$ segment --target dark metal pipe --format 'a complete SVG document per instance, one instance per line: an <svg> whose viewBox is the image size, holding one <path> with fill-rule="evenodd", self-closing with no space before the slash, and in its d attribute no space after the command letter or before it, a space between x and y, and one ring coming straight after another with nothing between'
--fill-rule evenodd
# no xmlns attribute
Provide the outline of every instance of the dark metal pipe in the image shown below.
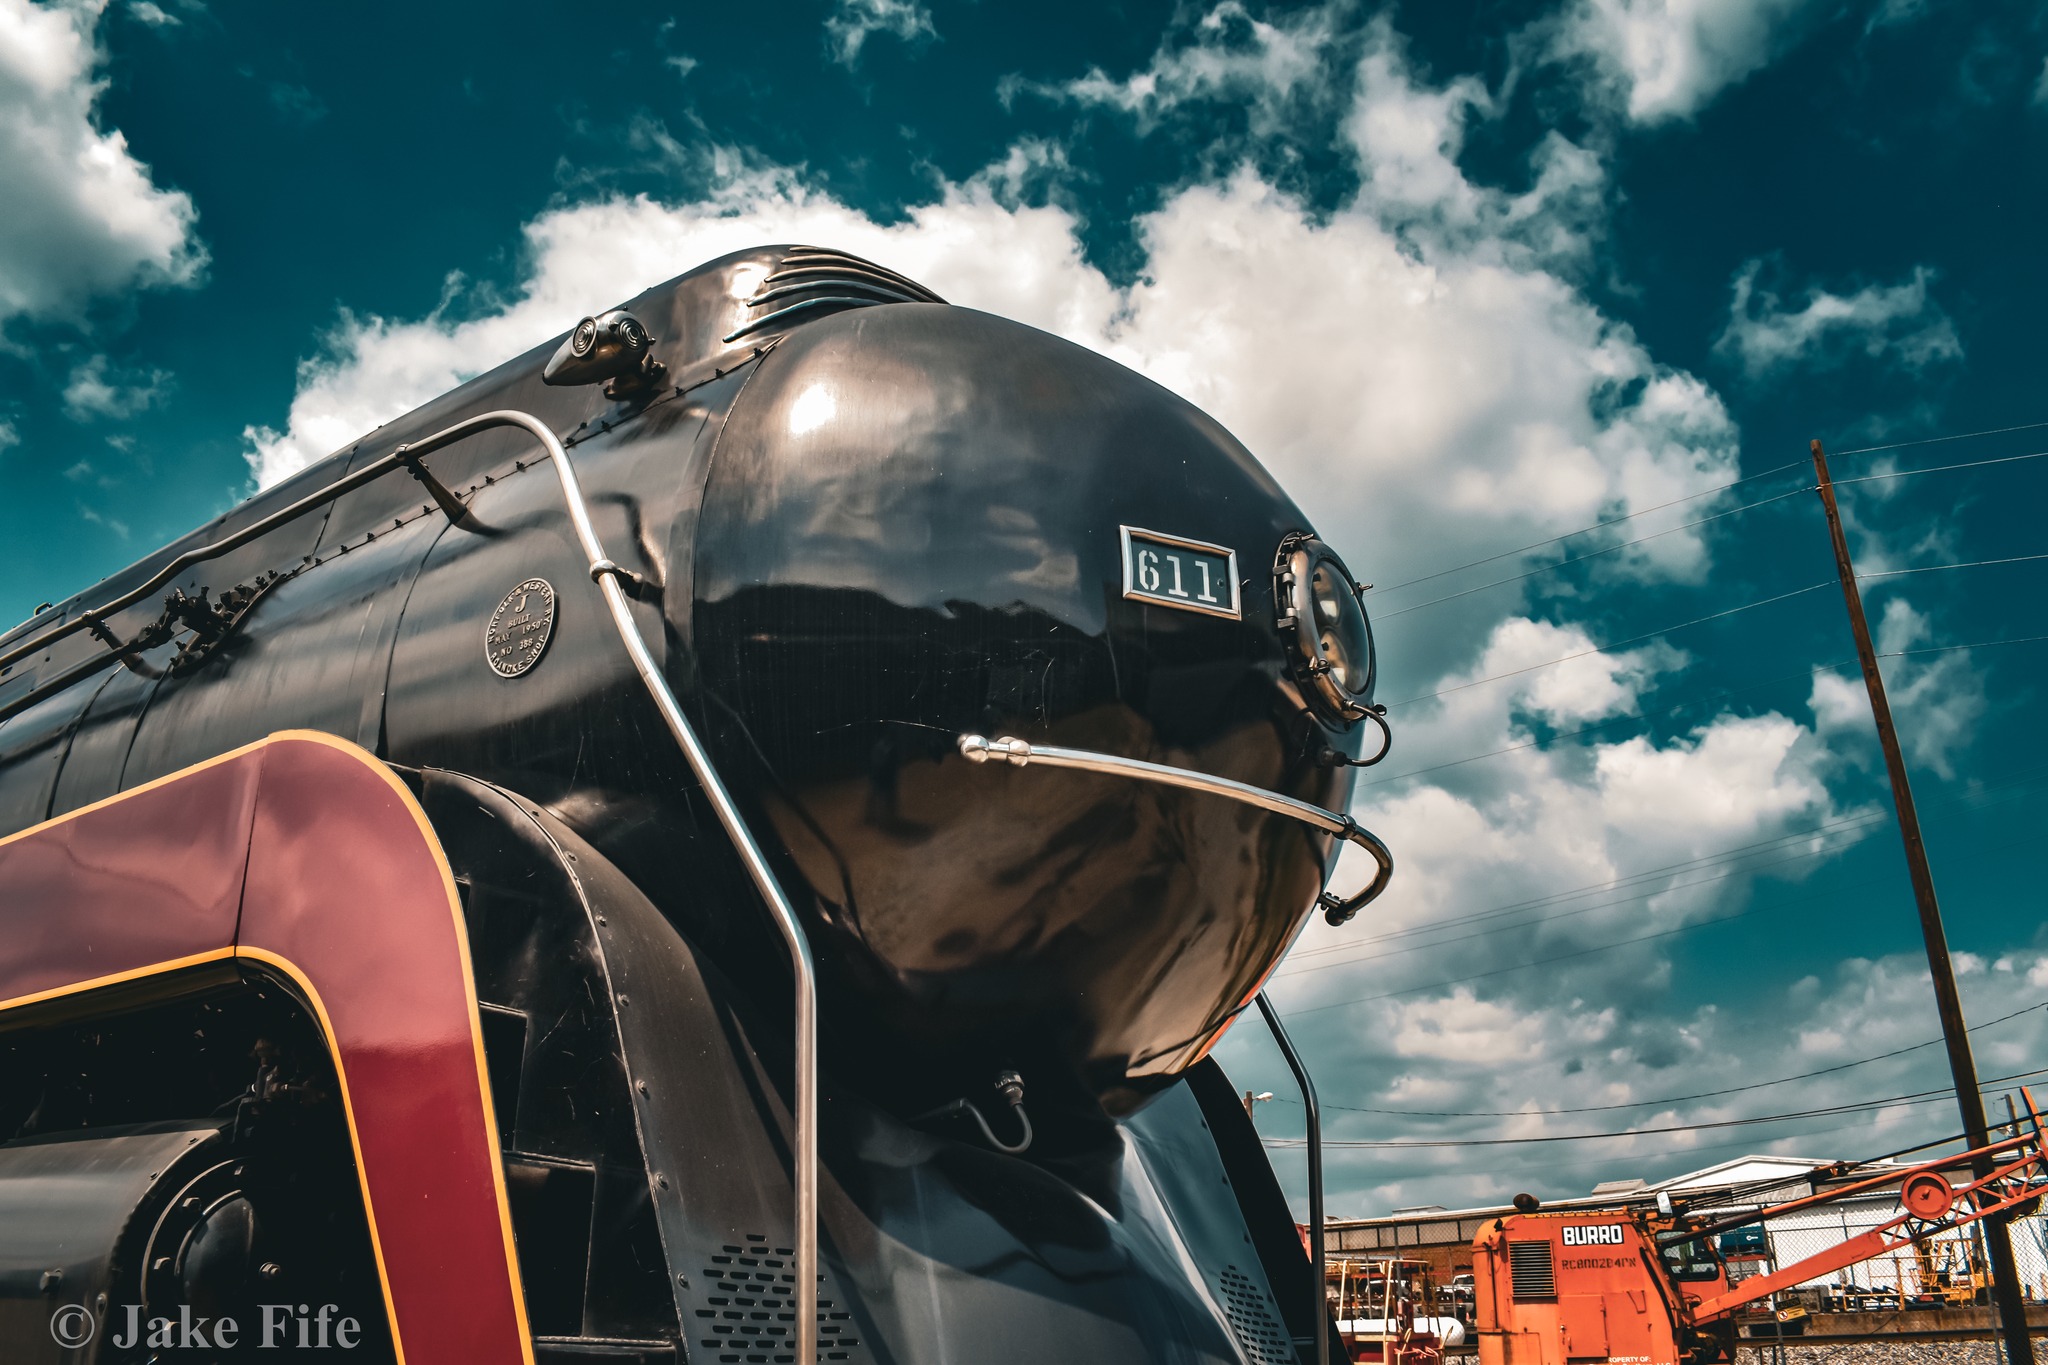
<svg viewBox="0 0 2048 1365"><path fill-rule="evenodd" d="M1257 1005L1301 1089L1306 1119L1306 1143L1310 1221L1310 1256L1312 1272L1311 1320L1315 1325L1316 1365L1329 1365L1329 1327L1326 1294L1326 1263L1321 1130L1319 1105L1313 1080L1299 1057L1266 993L1262 989L1256 997Z"/></svg>

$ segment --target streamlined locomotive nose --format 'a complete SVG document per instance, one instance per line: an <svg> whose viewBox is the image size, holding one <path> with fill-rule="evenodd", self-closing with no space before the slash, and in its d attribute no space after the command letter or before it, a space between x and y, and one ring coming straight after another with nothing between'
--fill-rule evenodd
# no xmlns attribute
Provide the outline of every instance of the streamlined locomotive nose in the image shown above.
<svg viewBox="0 0 2048 1365"><path fill-rule="evenodd" d="M1255 991L1316 902L1333 842L1326 832L1234 801L1109 774L967 762L962 735L1009 736L1191 770L1342 811L1351 781L1331 751L1356 752L1355 726L1321 692L1370 701L1370 646L1348 580L1320 584L1328 619L1279 616L1274 583L1309 537L1308 521L1238 441L1195 407L1110 360L1039 331L964 308L903 304L842 314L795 330L766 358L732 409L713 456L694 548L692 637L707 694L730 719L726 763L763 774L762 803L810 887L828 980L869 999L828 1017L878 1021L902 1044L957 1058L1061 1056L1113 1110L1130 1108L1195 1060ZM1295 656L1303 628L1352 650L1326 685Z"/></svg>
<svg viewBox="0 0 2048 1365"><path fill-rule="evenodd" d="M846 1359L1245 1362L1326 1333L1322 1291L1231 1084L1202 1054L1257 989L1314 905L1337 839L1360 844L1381 869L1363 891L1320 901L1340 921L1386 881L1387 851L1343 814L1350 760L1378 733L1371 637L1351 575L1246 451L1203 413L1095 353L962 308L875 264L819 247L760 247L699 267L442 396L0 641L0 830L8 839L22 952L0 953L0 998L26 1044L0 1054L0 1118L27 1119L0 1210L39 1236L0 1295L49 1308L51 1284L110 1305L205 1306L261 1276L314 1303L386 1302L393 1349L534 1335L552 1350ZM196 1183L242 1174L256 1223L296 1250L177 1269L129 1244L178 1226ZM72 1175L105 1235L45 1216L51 1171ZM48 1321L0 1310L0 1357L41 1350ZM295 962L265 947L265 924L300 936ZM258 1083L236 1100L255 1039Z"/></svg>

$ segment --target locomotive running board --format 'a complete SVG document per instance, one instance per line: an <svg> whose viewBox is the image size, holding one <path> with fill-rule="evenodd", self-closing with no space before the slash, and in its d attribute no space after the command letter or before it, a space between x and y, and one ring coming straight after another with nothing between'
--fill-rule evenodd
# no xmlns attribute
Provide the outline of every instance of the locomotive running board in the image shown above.
<svg viewBox="0 0 2048 1365"><path fill-rule="evenodd" d="M1331 925L1343 924L1384 891L1393 873L1392 855L1381 840L1345 815L1252 785L1192 770L1095 751L1035 744L1013 737L990 738L968 733L957 740L959 751L972 763L985 763L992 759L1022 767L1033 764L1075 769L1177 787L1223 797L1288 816L1364 849L1377 863L1377 873L1364 889L1346 899L1324 892L1317 899Z"/></svg>

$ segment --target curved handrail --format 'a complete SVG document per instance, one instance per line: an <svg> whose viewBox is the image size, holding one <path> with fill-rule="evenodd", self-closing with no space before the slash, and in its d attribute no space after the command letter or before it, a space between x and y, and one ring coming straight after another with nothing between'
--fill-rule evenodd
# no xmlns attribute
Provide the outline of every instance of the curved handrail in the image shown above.
<svg viewBox="0 0 2048 1365"><path fill-rule="evenodd" d="M968 733L957 740L959 750L970 762L985 763L992 759L1022 767L1035 763L1141 780L1221 796L1294 818L1364 849L1377 865L1376 874L1363 890L1345 899L1324 891L1317 899L1331 925L1342 925L1385 890L1393 873L1393 858L1383 842L1349 817L1303 801L1245 783L1192 770L1095 751L1035 744L1013 737L990 738Z"/></svg>
<svg viewBox="0 0 2048 1365"><path fill-rule="evenodd" d="M593 526L578 479L557 436L537 418L511 409L484 413L396 449L391 459L418 458L483 430L510 426L528 431L545 448L557 472L575 534L632 663L732 841L785 940L795 977L796 1076L793 1099L795 1138L793 1158L796 1214L796 1360L808 1362L817 1358L817 1288L818 1282L817 1185L816 972L809 944L795 912L707 752L691 726L634 623L621 578L630 575L607 556Z"/></svg>
<svg viewBox="0 0 2048 1365"><path fill-rule="evenodd" d="M1262 988L1256 996L1256 1004L1292 1073L1303 1096L1310 1222L1311 1300L1310 1321L1314 1324L1316 1365L1330 1365L1330 1327L1326 1293L1326 1233L1320 1109L1315 1082L1295 1048L1266 992Z"/></svg>

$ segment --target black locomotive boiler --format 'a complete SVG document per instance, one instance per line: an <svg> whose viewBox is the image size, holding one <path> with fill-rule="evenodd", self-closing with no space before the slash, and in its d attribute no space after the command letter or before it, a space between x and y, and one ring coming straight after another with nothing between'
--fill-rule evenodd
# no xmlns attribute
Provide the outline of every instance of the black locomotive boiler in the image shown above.
<svg viewBox="0 0 2048 1365"><path fill-rule="evenodd" d="M699 267L434 400L0 639L0 1056L0 1360L145 1361L147 1324L295 1311L271 1324L354 1359L425 1359L401 1271L435 1226L377 1187L408 1150L487 1175L477 1197L503 1215L504 1265L464 1270L454 1213L436 1275L509 1276L508 1336L486 1323L441 1358L757 1362L845 1361L1294 1362L1334 1349L1316 1278L1252 1125L1209 1053L1316 910L1341 923L1386 884L1387 851L1345 816L1353 768L1386 752L1362 591L1301 510L1217 422L1152 382L1047 333L945 302L882 266L818 247L760 247ZM415 1025L442 991L475 1039L475 1084L403 1107ZM1370 855L1362 890L1323 891L1345 842ZM158 1349L226 1360L246 1347L213 1339ZM435 947L441 876L458 942ZM217 929L192 888L220 880ZM355 1323L347 1348L319 1324Z"/></svg>

